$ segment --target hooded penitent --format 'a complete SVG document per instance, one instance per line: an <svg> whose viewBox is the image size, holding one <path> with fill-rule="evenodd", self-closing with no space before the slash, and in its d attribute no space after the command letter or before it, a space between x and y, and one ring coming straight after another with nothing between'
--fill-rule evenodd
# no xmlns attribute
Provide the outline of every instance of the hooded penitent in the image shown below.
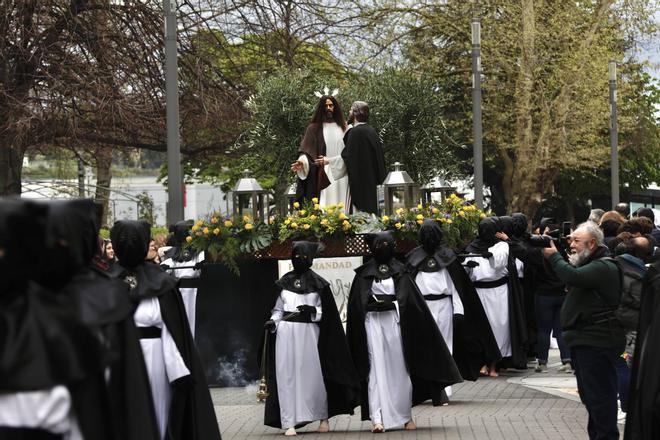
<svg viewBox="0 0 660 440"><path fill-rule="evenodd" d="M185 262L193 260L197 253L194 249L185 246L187 237L193 225L191 221L181 221L171 226L169 230L171 234L169 244L173 247L167 252L167 256L176 262Z"/></svg>
<svg viewBox="0 0 660 440"><path fill-rule="evenodd" d="M511 216L514 222L513 235L516 239L523 239L527 233L528 223L527 217L521 213L513 213Z"/></svg>
<svg viewBox="0 0 660 440"><path fill-rule="evenodd" d="M101 347L93 333L79 321L74 303L67 296L50 291L36 284L33 279L37 274L34 269L46 244L44 236L48 206L27 201L0 199L0 278L2 285L0 292L0 350L0 392L3 396L0 406L0 413L7 414L16 421L13 428L0 427L0 438L35 438L40 435L49 438L45 433L51 426L38 425L35 429L28 429L29 434L23 433L21 423L25 411L24 404L31 399L27 394L21 405L11 400L23 393L35 393L41 396L39 400L35 400L28 410L30 420L34 421L34 413L50 412L52 403L49 392L56 387L65 386L71 397L77 420L86 438L99 439L109 438L101 428L90 431L84 429L88 424L90 415L103 416L103 409L99 407L91 412L80 412L81 397L91 392L84 386L90 378L102 378ZM71 423L69 409L60 399L61 414L50 413L49 422L67 424Z"/></svg>
<svg viewBox="0 0 660 440"><path fill-rule="evenodd" d="M307 349L317 350L324 390L327 395L327 417L342 414L352 414L354 409L359 403L359 382L348 349L345 336L335 301L328 282L311 269L315 257L323 248L323 244L312 242L300 241L293 243L292 256L293 271L289 272L276 281L277 286L281 288L277 303L282 305L284 312L295 312L300 314L294 323L280 323L277 332L269 333L268 338L266 372L269 396L266 401L264 423L269 426L280 428L288 428L292 426L282 426L281 405L277 375L285 372L276 369L277 347L284 347L290 344L278 344L278 338L287 337L298 334L313 335L307 325L318 326L318 342ZM312 313L303 308L288 310L293 296L305 296L309 294L319 294L322 313L320 321L310 325ZM314 396L305 396L305 392L320 384L303 384L302 394L294 396L286 395L285 399L304 400L315 401ZM297 360L287 358L284 350L280 355L286 365L293 367ZM291 381L291 377L287 374L286 390L297 385ZM296 354L295 358L299 360L306 350ZM290 408L292 403L287 400L286 405ZM288 328L283 328L281 324L287 324Z"/></svg>
<svg viewBox="0 0 660 440"><path fill-rule="evenodd" d="M404 265L394 258L395 242L392 232L383 232L375 234L368 234L367 239L373 259L357 269L349 297L348 310L347 335L352 354L362 385L361 413L363 421L369 418L369 403L368 386L370 370L370 360L365 323L366 314L374 307L372 288L374 281L384 282L390 278L395 282L395 299L398 304L399 320L405 364L412 383L412 401L413 405L432 399L434 404L441 404L445 398L444 388L462 380L455 363L422 296L410 285L411 281L409 277L404 277L405 271ZM403 286L400 282L405 279Z"/></svg>
<svg viewBox="0 0 660 440"><path fill-rule="evenodd" d="M98 253L98 232L101 220L101 206L90 199L50 202L47 228L49 239L45 254L51 257L42 264L46 275L40 282L58 289L59 294L68 296L74 302L79 319L96 334L104 349L101 358L110 379L89 380L83 393L79 392L74 396L82 430L87 433L103 430L111 439L158 439L158 434L148 380L135 326L132 315L134 307L128 296L128 286L93 263L93 256ZM105 414L101 417L87 413L98 408ZM73 274L67 282L62 285L62 275L69 272ZM68 263L56 262L55 257L68 258ZM99 388L105 382L107 387Z"/></svg>
<svg viewBox="0 0 660 440"><path fill-rule="evenodd" d="M216 440L220 438L217 422L203 369L201 365L190 329L181 296L176 287L177 283L176 279L166 274L160 266L145 260L150 240L150 224L144 221L121 220L115 223L110 233L120 266L123 270L116 275L131 286L130 297L139 305L135 317L143 303L149 303L156 298L161 319L157 324L166 327L186 367L190 374L170 382L171 392L171 403L167 418L167 438L177 440L191 439ZM143 335L142 338L148 339L152 337Z"/></svg>
<svg viewBox="0 0 660 440"><path fill-rule="evenodd" d="M501 357L498 346L489 324L481 302L467 274L451 249L442 243L442 229L437 221L426 219L421 227L419 237L420 246L411 251L407 256L406 264L409 278L402 286L407 286L419 291L419 286L415 282L418 272L437 272L446 270L459 296L462 307L462 316L453 320L453 356L463 378L467 380L476 380L479 375L479 369L484 365L499 361Z"/></svg>

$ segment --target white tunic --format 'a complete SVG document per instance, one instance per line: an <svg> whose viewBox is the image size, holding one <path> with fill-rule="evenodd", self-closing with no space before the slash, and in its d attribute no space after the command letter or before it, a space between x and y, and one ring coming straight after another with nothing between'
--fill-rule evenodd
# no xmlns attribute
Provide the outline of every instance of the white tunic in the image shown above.
<svg viewBox="0 0 660 440"><path fill-rule="evenodd" d="M330 185L325 189L321 191L319 203L323 207L330 205L335 205L341 202L348 207L349 197L349 189L346 166L340 154L344 148L344 141L343 143L344 132L340 126L333 122L323 124L323 134L326 147L326 156L330 163L324 168L327 175L330 181ZM298 172L298 177L303 180L306 180L309 170L309 163L306 155L300 155L299 159L303 164L303 169Z"/></svg>
<svg viewBox="0 0 660 440"><path fill-rule="evenodd" d="M493 288L475 288L481 301L499 347L502 357L507 357L512 355L511 345L510 324L508 304L508 285L506 284ZM491 258L470 257L465 260L478 262L479 266L472 268L466 268L472 281L495 281L508 275L508 263L509 247L506 242L498 242L487 250L493 254Z"/></svg>
<svg viewBox="0 0 660 440"><path fill-rule="evenodd" d="M161 263L167 265L172 269L169 273L178 279L187 278L199 278L201 274L201 270L196 270L191 268L183 269L176 269L176 267L181 266L189 267L194 265L199 262L204 261L204 252L202 251L193 259L189 261L179 262L175 261L170 258ZM191 332L194 339L195 334L196 299L197 294L197 288L179 288L190 326Z"/></svg>
<svg viewBox="0 0 660 440"><path fill-rule="evenodd" d="M464 308L462 302L449 273L446 269L443 268L435 272L424 272L420 271L417 275L415 281L423 296L430 295L451 295L449 297L438 300L427 300L426 302L450 352L453 353L453 314L464 314ZM451 387L446 387L445 389L448 396L451 396Z"/></svg>
<svg viewBox="0 0 660 440"><path fill-rule="evenodd" d="M401 426L411 420L412 414L412 385L405 362L401 332L399 322L398 303L394 300L397 310L382 312L367 312L365 318L365 325L370 365L368 388L370 418L374 424L382 423L385 429L389 429ZM379 282L375 280L372 285L372 293L376 295L395 295L395 287L392 277Z"/></svg>
<svg viewBox="0 0 660 440"><path fill-rule="evenodd" d="M171 399L171 388L170 383L182 377L190 374L172 337L162 319L158 298L148 298L142 300L135 311L134 320L137 327L159 327L162 332L160 338L139 339L141 346L150 383L161 438L165 438Z"/></svg>
<svg viewBox="0 0 660 440"><path fill-rule="evenodd" d="M46 390L32 391L28 392L0 393L0 427L25 428L39 429L63 436L65 440L79 440L83 439L74 415L70 393L65 386L60 385Z"/></svg>
<svg viewBox="0 0 660 440"><path fill-rule="evenodd" d="M311 317L314 322L320 321L322 316L321 299L319 294L315 292L300 294L283 289L272 311L271 319L277 323L276 332L275 363L281 422L282 428L287 429L299 424L328 418L327 395L323 379L318 347L320 329L318 324L281 321L285 312L296 312L299 305L310 305L316 307L316 314Z"/></svg>

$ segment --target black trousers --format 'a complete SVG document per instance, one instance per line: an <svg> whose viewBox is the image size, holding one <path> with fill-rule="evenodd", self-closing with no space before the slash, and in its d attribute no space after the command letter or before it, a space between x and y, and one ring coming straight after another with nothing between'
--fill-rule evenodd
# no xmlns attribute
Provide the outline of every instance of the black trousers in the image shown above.
<svg viewBox="0 0 660 440"><path fill-rule="evenodd" d="M605 348L590 346L577 346L571 348L571 358L577 381L579 395L589 414L588 424L587 428L590 440L619 440L619 433L617 425L617 394L618 390L617 369L617 359L622 353L622 349L612 348Z"/></svg>

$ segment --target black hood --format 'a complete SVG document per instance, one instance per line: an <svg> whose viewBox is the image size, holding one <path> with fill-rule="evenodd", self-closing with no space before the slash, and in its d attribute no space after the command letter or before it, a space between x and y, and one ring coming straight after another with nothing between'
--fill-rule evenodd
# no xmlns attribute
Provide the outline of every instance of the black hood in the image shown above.
<svg viewBox="0 0 660 440"><path fill-rule="evenodd" d="M110 236L116 256L123 267L128 269L132 269L145 262L149 247L151 232L151 227L149 223L143 220L136 221L132 220L118 220L113 226L110 232Z"/></svg>
<svg viewBox="0 0 660 440"><path fill-rule="evenodd" d="M180 262L190 261L199 253L187 245L186 239L193 225L193 221L181 221L169 227L170 235L168 245L173 247L166 253L167 257L171 258L175 261Z"/></svg>
<svg viewBox="0 0 660 440"><path fill-rule="evenodd" d="M526 235L528 223L527 217L521 213L512 213L511 217L514 223L513 231L513 235L515 238L522 239Z"/></svg>
<svg viewBox="0 0 660 440"><path fill-rule="evenodd" d="M421 226L419 232L419 241L420 245L425 252L430 255L434 254L441 244L443 240L443 232L441 227L437 221L429 219L426 219Z"/></svg>
<svg viewBox="0 0 660 440"><path fill-rule="evenodd" d="M301 241L293 242L291 258L293 267L295 272L301 275L308 271L312 267L313 261L317 254L322 251L324 247L323 244L317 242Z"/></svg>
<svg viewBox="0 0 660 440"><path fill-rule="evenodd" d="M75 199L48 202L48 214L46 228L46 241L38 269L38 282L44 286L54 290L60 289L79 271L90 264L94 255L98 254L98 234L101 222L102 206L96 203L91 199Z"/></svg>
<svg viewBox="0 0 660 440"><path fill-rule="evenodd" d="M505 233L507 236L512 237L514 236L515 224L514 219L510 216L500 216L499 219L500 231Z"/></svg>
<svg viewBox="0 0 660 440"><path fill-rule="evenodd" d="M486 217L481 220L478 225L478 235L466 249L467 252L472 253L481 253L485 252L499 240L495 236L495 234L500 231L499 222L497 218L491 217Z"/></svg>
<svg viewBox="0 0 660 440"><path fill-rule="evenodd" d="M381 264L386 264L394 258L395 242L394 234L390 231L386 231L384 232L372 233L364 235L371 252L371 254L376 261Z"/></svg>
<svg viewBox="0 0 660 440"><path fill-rule="evenodd" d="M39 259L44 243L44 235L45 225L48 208L45 204L39 204L17 198L0 198L0 302L11 301L8 295L22 293L28 285L28 280L34 277L35 264Z"/></svg>

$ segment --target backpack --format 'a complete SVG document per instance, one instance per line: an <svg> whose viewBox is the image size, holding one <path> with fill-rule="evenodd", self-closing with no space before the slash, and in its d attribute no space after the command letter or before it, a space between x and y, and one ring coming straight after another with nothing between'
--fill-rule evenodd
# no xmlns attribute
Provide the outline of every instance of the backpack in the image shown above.
<svg viewBox="0 0 660 440"><path fill-rule="evenodd" d="M636 330L638 325L644 279L644 274L642 274L623 258L619 256L613 258L607 258L615 263L619 271L621 278L621 293L619 305L614 310L614 315L618 320L626 331L632 331Z"/></svg>

